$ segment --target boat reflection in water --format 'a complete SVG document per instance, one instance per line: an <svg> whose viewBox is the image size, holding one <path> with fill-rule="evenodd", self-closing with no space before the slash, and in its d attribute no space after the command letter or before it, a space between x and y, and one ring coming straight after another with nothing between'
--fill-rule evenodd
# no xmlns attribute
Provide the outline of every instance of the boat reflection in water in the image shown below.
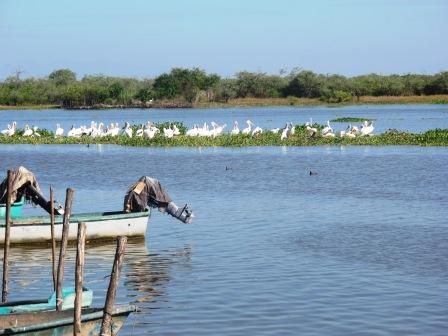
<svg viewBox="0 0 448 336"><path fill-rule="evenodd" d="M148 315L154 307L154 303L160 300L168 301L167 288L171 278L170 273L173 266L190 267L192 251L189 245L176 249L155 252L148 250L144 239L128 239L125 251L125 256L119 286L115 303L132 303L137 305L140 311L130 316L122 331L129 330L138 331L140 326L149 324ZM53 291L51 268L51 247L45 246L12 246L10 253L10 298L16 300L31 299ZM86 247L84 279L84 285L93 291L93 301L92 306L101 308L104 304L112 265L114 259L116 242L88 243ZM76 246L70 245L67 250L64 285L74 285L74 272L76 253Z"/></svg>

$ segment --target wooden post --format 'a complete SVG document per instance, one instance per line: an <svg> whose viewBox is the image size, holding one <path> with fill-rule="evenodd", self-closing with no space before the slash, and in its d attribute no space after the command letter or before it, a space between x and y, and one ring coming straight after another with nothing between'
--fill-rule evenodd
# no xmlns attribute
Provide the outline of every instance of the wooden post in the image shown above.
<svg viewBox="0 0 448 336"><path fill-rule="evenodd" d="M56 263L56 246L54 230L55 221L54 210L54 191L52 187L50 185L50 212L51 210L50 217L51 229L52 251L52 269L53 283L54 291L56 291L57 274Z"/></svg>
<svg viewBox="0 0 448 336"><path fill-rule="evenodd" d="M100 336L107 336L111 335L111 322L116 292L119 282L119 278L124 255L124 252L127 240L127 237L123 236L117 237L117 245L115 257L106 298L104 310L103 314L103 318L100 332Z"/></svg>
<svg viewBox="0 0 448 336"><path fill-rule="evenodd" d="M57 276L56 297L56 310L61 312L62 308L63 299L62 296L62 291L64 272L64 266L67 244L68 243L69 225L73 195L73 190L69 188L66 191L66 195L65 208L64 212L62 234L60 252L59 256Z"/></svg>
<svg viewBox="0 0 448 336"><path fill-rule="evenodd" d="M76 293L74 305L74 317L73 336L81 336L81 315L82 301L83 285L84 263L85 246L86 226L84 222L78 222L77 247L76 263L75 276L75 289Z"/></svg>
<svg viewBox="0 0 448 336"><path fill-rule="evenodd" d="M11 213L11 204L12 182L12 171L8 169L7 176L7 195L6 199L5 228L4 246L3 269L2 294L2 302L5 303L7 302L8 292L9 291L8 286L8 281L9 273L8 264L10 244L10 227L11 223L10 219Z"/></svg>

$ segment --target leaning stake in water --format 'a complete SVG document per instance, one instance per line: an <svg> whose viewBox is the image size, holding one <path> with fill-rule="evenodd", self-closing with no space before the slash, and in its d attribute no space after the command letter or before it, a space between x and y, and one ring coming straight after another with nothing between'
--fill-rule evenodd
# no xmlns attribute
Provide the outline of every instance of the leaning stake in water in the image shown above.
<svg viewBox="0 0 448 336"><path fill-rule="evenodd" d="M85 246L86 226L84 222L78 222L77 247L76 263L75 276L75 289L76 293L74 305L74 317L73 336L81 336L81 316L82 300L83 284L84 264Z"/></svg>
<svg viewBox="0 0 448 336"><path fill-rule="evenodd" d="M5 232L4 247L3 270L2 295L2 301L3 303L7 302L8 290L8 279L9 275L8 264L9 253L10 243L10 224L11 226L10 219L11 203L12 181L12 171L8 169L7 176L7 191L5 221Z"/></svg>
<svg viewBox="0 0 448 336"><path fill-rule="evenodd" d="M73 195L74 191L69 188L66 191L66 195L65 210L63 219L63 223L61 243L59 258L57 277L56 303L56 310L61 312L63 303L62 292L63 281L64 273L64 264L65 258L68 239L69 229L69 225Z"/></svg>
<svg viewBox="0 0 448 336"><path fill-rule="evenodd" d="M55 219L54 212L54 191L52 187L50 185L50 218L51 230L52 252L52 271L53 281L54 291L56 291L56 287L57 280L56 276L57 272L56 267L56 246L54 230Z"/></svg>
<svg viewBox="0 0 448 336"><path fill-rule="evenodd" d="M125 246L126 246L127 237L123 236L117 237L117 245L115 257L110 279L104 310L103 314L103 318L101 327L100 336L107 336L111 335L111 323L113 308L116 292L119 282L119 278L124 255Z"/></svg>

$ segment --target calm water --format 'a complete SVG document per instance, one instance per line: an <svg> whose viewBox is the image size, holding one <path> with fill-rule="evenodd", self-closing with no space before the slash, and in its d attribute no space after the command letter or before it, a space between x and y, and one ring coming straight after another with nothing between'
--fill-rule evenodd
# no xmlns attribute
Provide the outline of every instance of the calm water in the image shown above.
<svg viewBox="0 0 448 336"><path fill-rule="evenodd" d="M201 123L214 121L221 124L227 123L229 131L235 120L245 127L245 122L249 118L257 125L263 128L283 127L287 120L296 124L303 124L311 118L316 122L323 124L328 120L340 117L362 117L375 119L375 133L381 133L388 129L393 128L405 131L420 132L436 128L448 128L448 105L368 105L364 106L355 106L331 108L327 107L282 107L211 109L145 109L76 111L53 110L39 111L0 111L0 129L6 128L7 124L15 120L21 129L27 124L49 129L54 131L58 122L66 131L72 126L90 125L91 120L104 123L119 122L121 126L126 120L134 124L145 123L148 119L155 122L176 121L183 121L187 127L192 127L194 123ZM341 130L346 128L347 123L333 123L333 129Z"/></svg>
<svg viewBox="0 0 448 336"><path fill-rule="evenodd" d="M128 244L117 302L121 303L134 302L143 310L128 319L122 335L447 335L448 324L448 148L392 147L298 147L171 149L128 148L113 146L4 146L0 147L0 171L22 164L34 171L46 192L50 183L56 187L60 202L67 186L75 188L75 212L120 209L126 188L143 174L158 177L178 204L189 203L197 215L194 225L186 225L156 211L150 221L146 241L135 241ZM51 293L50 249L12 248L10 298L45 297ZM114 253L114 245L88 246L85 282L95 293L95 304L102 306ZM66 284L73 284L74 250L70 249ZM37 209L25 209L32 213L42 213ZM310 176L310 169L319 174Z"/></svg>
<svg viewBox="0 0 448 336"><path fill-rule="evenodd" d="M146 241L130 241L117 302L134 302L143 310L129 319L122 334L133 335L221 334L226 335L323 335L396 334L445 335L448 327L447 289L448 267L448 148L392 147L363 147L154 149L107 146L0 146L0 171L22 164L35 172L44 191L52 184L57 188L57 198L63 203L65 187L76 188L74 208L77 212L120 209L126 188L143 174L158 177L178 204L189 203L198 215L195 224L187 227L156 211L150 222ZM419 132L438 127L448 128L448 107L433 105L387 105L334 108L318 107L295 108L283 107L229 109L66 111L0 111L0 129L15 119L22 128L26 123L53 130L58 122L67 129L72 125L89 124L91 120L109 122L183 121L187 126L212 120L230 125L235 120L243 124L248 117L263 128L280 127L287 121L304 124L311 116L316 123L343 116L374 118L377 133L391 128ZM14 248L11 275L11 295L16 299L50 295L50 249ZM88 247L85 282L96 292L95 304L102 306L114 252L114 244ZM72 272L75 252L71 249L67 283L73 283ZM42 214L40 209L27 208L28 214ZM334 129L343 129L347 125L334 123ZM309 176L309 170L317 171L317 175Z"/></svg>

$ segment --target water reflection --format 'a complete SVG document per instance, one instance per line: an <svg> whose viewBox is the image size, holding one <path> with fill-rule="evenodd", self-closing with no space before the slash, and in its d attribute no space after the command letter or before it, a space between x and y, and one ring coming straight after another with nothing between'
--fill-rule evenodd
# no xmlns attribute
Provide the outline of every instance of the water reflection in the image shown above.
<svg viewBox="0 0 448 336"><path fill-rule="evenodd" d="M170 274L170 269L173 264L181 263L182 264L189 264L191 260L191 247L187 246L174 250L161 253L149 252L145 244L140 244L131 246L132 251L128 251L126 262L126 266L124 270L124 284L129 291L138 292L134 300L135 303L147 302L165 295L166 290L166 286L171 279Z"/></svg>
<svg viewBox="0 0 448 336"><path fill-rule="evenodd" d="M76 146L0 146L0 171L23 164L35 172L44 191L50 183L57 187L57 199L64 199L63 190L69 185L75 188L75 211L112 210L121 205L126 187L139 176L150 174L161 178L174 199L191 203L200 215L192 226L178 225L166 216L156 213L151 219L146 241L129 241L116 303L135 302L143 311L129 318L120 335L170 335L177 334L214 335L218 329L222 335L356 335L374 330L382 334L416 334L445 335L447 328L448 228L446 219L448 215L448 151L446 147L378 146L288 147L284 154L281 147L205 148L200 150L185 148L131 148L105 145L101 156L94 147ZM12 248L10 299L44 297L51 294L51 252L49 248L40 249ZM87 246L85 284L95 291L94 306L103 305L115 250L115 243ZM69 247L65 284L73 284L74 247ZM59 162L65 163L62 174ZM310 177L309 170L319 173Z"/></svg>
<svg viewBox="0 0 448 336"><path fill-rule="evenodd" d="M127 242L121 277L122 285L120 299L137 305L145 310L145 302L150 302L162 296L166 296L166 287L171 279L170 272L173 265L179 264L190 267L192 251L191 247L187 245L176 249L158 252L148 250L144 239L132 239ZM52 289L51 260L51 248L47 246L12 246L10 253L10 297L16 300L35 298L38 294L44 297L46 293L51 293ZM86 251L85 273L84 284L94 290L95 302L100 305L104 299L115 252L116 244L112 243L87 244ZM74 264L76 255L75 246L69 246L67 252L64 286L73 286Z"/></svg>

